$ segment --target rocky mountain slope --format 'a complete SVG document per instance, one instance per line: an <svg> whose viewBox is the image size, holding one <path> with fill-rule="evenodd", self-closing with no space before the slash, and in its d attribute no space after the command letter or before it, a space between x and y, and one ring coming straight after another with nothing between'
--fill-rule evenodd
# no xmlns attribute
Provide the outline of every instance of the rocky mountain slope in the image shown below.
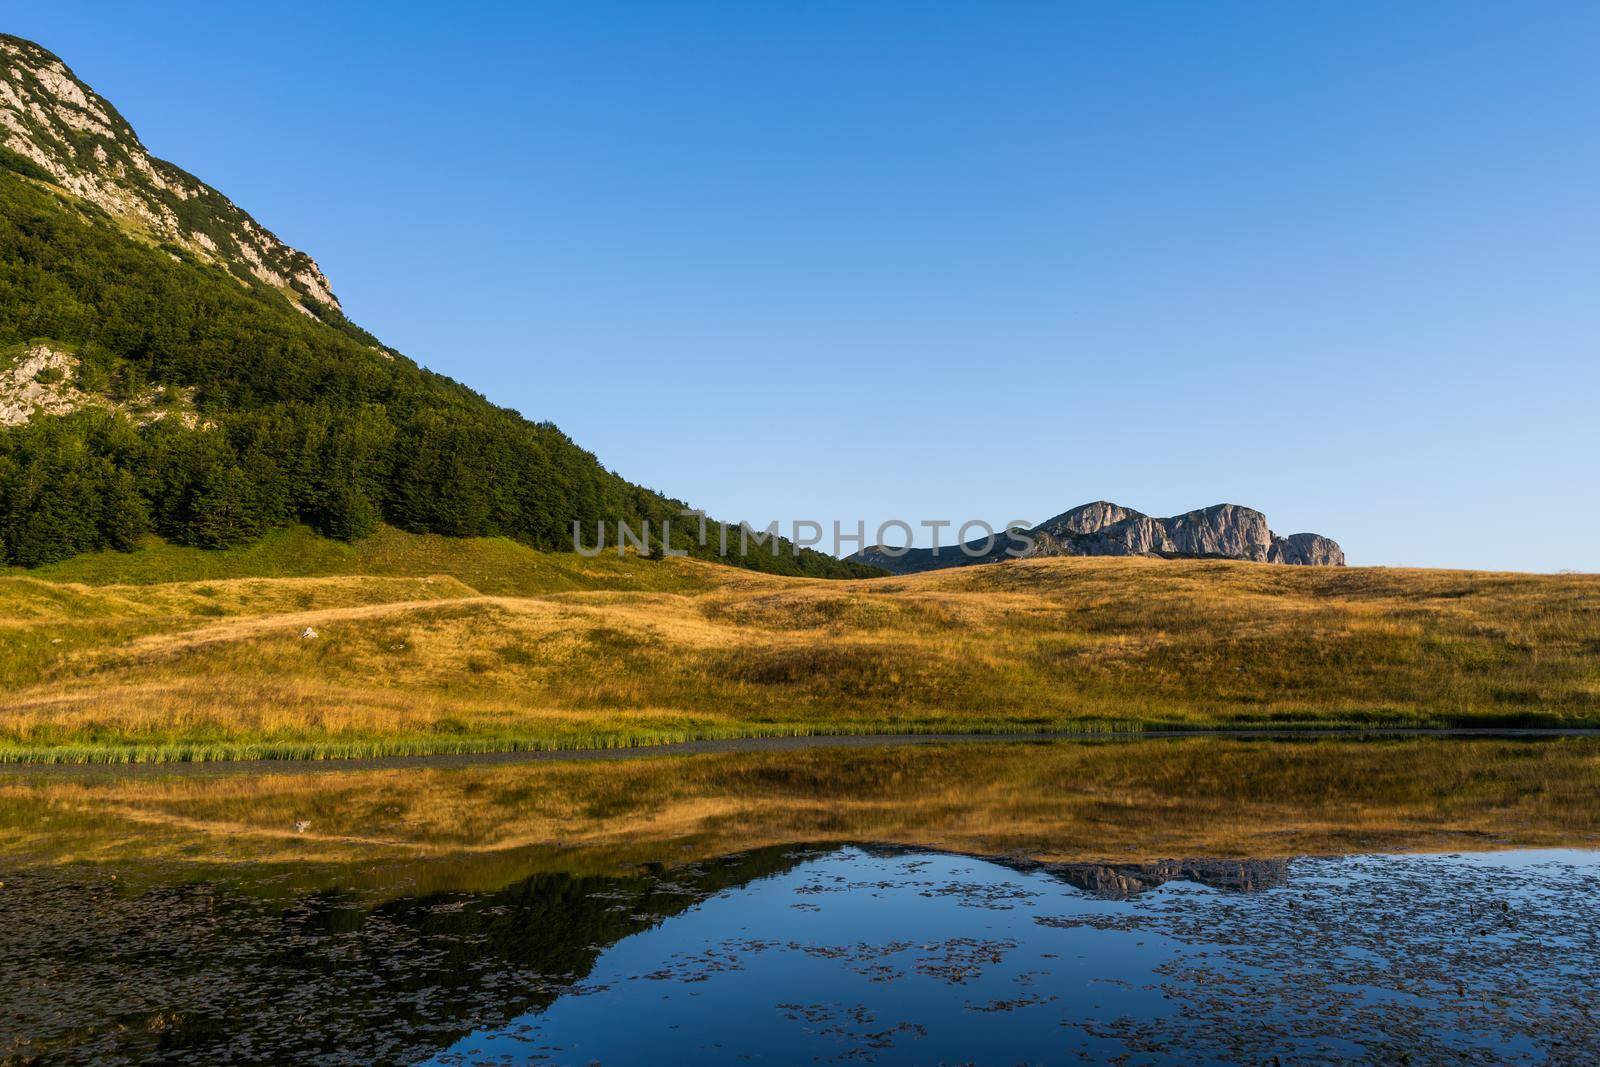
<svg viewBox="0 0 1600 1067"><path fill-rule="evenodd" d="M315 313L340 308L327 279L311 257L283 243L222 194L171 163L152 157L116 109L80 80L55 56L34 43L0 34L0 138L9 168L50 182L100 208L128 230L154 243L174 246L204 261L219 264L243 281L264 285L283 293L296 308Z"/></svg>
<svg viewBox="0 0 1600 1067"><path fill-rule="evenodd" d="M219 192L148 153L126 120L49 51L19 38L0 36L0 563L34 566L102 549L137 550L151 533L180 544L218 549L250 543L267 531L298 523L337 540L363 539L385 523L414 533L505 537L546 550L571 550L576 523L591 547L604 523L615 548L623 522L659 556L667 524L674 548L719 560L716 544L699 545L680 501L626 481L548 422L535 422L419 365L349 321L311 257L284 244ZM877 573L783 541L727 560L753 569L813 576L860 576Z"/></svg>
<svg viewBox="0 0 1600 1067"><path fill-rule="evenodd" d="M1016 558L1064 556L1153 556L1194 558L1223 558L1295 565L1344 566L1344 552L1334 540L1310 532L1282 536L1272 533L1262 512L1232 504L1221 504L1168 518L1155 518L1107 501L1098 501L1078 506L1028 530L1016 539L1001 536L938 549L913 549L904 552L873 545L848 559L900 574Z"/></svg>

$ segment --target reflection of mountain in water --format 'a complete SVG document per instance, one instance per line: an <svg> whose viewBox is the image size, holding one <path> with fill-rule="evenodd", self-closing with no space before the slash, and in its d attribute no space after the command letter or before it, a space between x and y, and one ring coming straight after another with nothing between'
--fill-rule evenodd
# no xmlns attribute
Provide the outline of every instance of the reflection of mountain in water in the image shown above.
<svg viewBox="0 0 1600 1067"><path fill-rule="evenodd" d="M1249 893L1280 887L1288 883L1290 858L1248 859L1172 859L1143 863L1076 863L1044 862L1014 857L980 856L987 862L1021 872L1044 872L1076 888L1105 899L1127 899L1170 882L1189 882L1227 891ZM925 851L904 846L877 844L857 846L869 855L888 856Z"/></svg>
<svg viewBox="0 0 1600 1067"><path fill-rule="evenodd" d="M1107 899L1124 899L1172 881L1186 881L1228 891L1251 892L1284 886L1288 880L1288 859L1246 859L1242 860L1168 860L1145 864L1051 864L1044 869L1072 885Z"/></svg>

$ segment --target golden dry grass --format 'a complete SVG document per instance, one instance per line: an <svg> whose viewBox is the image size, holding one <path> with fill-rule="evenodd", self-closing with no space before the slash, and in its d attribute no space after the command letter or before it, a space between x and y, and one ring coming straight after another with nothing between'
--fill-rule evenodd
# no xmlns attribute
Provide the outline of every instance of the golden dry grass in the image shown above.
<svg viewBox="0 0 1600 1067"><path fill-rule="evenodd" d="M895 578L840 582L772 577L689 560L583 559L533 552L505 541L451 541L386 532L362 546L290 542L233 556L162 547L0 578L0 752L15 758L167 758L363 754L625 744L685 738L772 734L1284 725L1600 725L1600 577L1412 570L1297 568L1228 562L1098 558L1026 561ZM277 572L298 556L313 575L226 576L246 564Z"/></svg>

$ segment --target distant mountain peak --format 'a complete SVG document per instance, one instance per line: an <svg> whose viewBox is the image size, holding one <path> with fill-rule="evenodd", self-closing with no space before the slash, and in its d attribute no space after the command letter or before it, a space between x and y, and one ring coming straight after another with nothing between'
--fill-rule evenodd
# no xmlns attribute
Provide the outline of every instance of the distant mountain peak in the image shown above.
<svg viewBox="0 0 1600 1067"><path fill-rule="evenodd" d="M33 42L0 33L0 166L55 186L107 212L131 237L175 247L203 261L220 265L245 284L259 284L280 291L297 308L309 312L342 310L325 275L310 256L287 245L219 192L178 167L152 156L115 108L81 80L56 56Z"/></svg>
<svg viewBox="0 0 1600 1067"><path fill-rule="evenodd" d="M940 550L914 549L902 552L873 545L847 559L900 574L979 563L999 562L1007 559L1064 556L1154 556L1174 558L1221 558L1296 565L1344 566L1344 551L1333 540L1311 532L1282 536L1272 533L1263 512L1226 502L1167 518L1155 518L1103 499L1074 507L1026 531L1027 549L1019 551L1019 543L1003 535L961 546L946 546Z"/></svg>

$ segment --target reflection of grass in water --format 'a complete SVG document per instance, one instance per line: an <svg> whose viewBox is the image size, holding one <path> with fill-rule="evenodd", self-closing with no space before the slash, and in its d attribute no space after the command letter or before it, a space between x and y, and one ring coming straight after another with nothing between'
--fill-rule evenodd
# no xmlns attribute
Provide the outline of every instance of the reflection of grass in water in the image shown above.
<svg viewBox="0 0 1600 1067"><path fill-rule="evenodd" d="M960 744L551 762L462 768L152 777L36 772L0 777L0 847L13 858L336 864L425 862L431 877L449 884L453 865L471 885L526 864L594 872L651 861L671 862L795 842L873 841L1050 860L1143 860L1173 857L1281 855L1399 849L1446 849L1593 843L1600 834L1600 742L1584 739L1536 742L1496 740L1268 741L1189 739L1139 742Z"/></svg>
<svg viewBox="0 0 1600 1067"><path fill-rule="evenodd" d="M1044 560L871 581L829 582L776 578L682 559L657 563L536 553L506 541L453 541L384 531L368 543L337 547L287 531L233 554L159 547L129 556L89 557L0 581L0 758L70 761L320 757L606 746L743 736L1263 725L1600 725L1600 578L1580 576L1280 567L1226 562L1125 559Z"/></svg>

